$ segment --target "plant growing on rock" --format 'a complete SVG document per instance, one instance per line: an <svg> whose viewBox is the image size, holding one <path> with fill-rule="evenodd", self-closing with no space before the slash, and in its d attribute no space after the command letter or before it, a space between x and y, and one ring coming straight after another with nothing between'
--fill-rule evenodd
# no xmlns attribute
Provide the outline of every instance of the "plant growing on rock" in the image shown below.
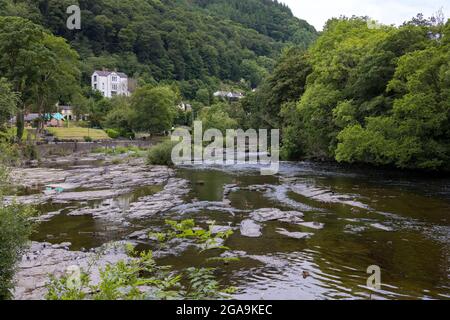
<svg viewBox="0 0 450 320"><path fill-rule="evenodd" d="M169 220L165 221L166 225L170 227L169 231L162 233L149 233L150 238L156 239L161 245L165 245L168 242L174 239L188 239L192 240L202 248L202 251L213 249L223 249L228 250L229 248L220 244L225 240L229 238L234 232L230 230L215 233L213 236L212 229L214 222L209 222L209 229L206 230L196 225L195 221L192 219L188 219L180 222Z"/></svg>
<svg viewBox="0 0 450 320"><path fill-rule="evenodd" d="M94 284L91 278L86 272L82 272L78 287L73 285L68 276L64 276L59 279L52 277L47 287L48 291L46 298L50 300L132 300L155 299L161 300L174 299L226 299L235 290L231 288L223 288L214 276L214 269L204 269L190 268L180 273L173 271L167 266L158 266L154 259L151 251L138 253L130 246L127 251L131 259L119 261L115 264L111 264L100 270L100 277L98 284Z"/></svg>

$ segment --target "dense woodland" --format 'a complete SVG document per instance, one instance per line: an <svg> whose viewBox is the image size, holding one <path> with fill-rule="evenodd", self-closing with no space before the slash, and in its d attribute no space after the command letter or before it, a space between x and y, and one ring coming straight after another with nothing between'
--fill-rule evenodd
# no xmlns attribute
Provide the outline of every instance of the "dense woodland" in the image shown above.
<svg viewBox="0 0 450 320"><path fill-rule="evenodd" d="M249 127L262 127L283 128L283 154L285 159L297 160L305 158L398 167L403 169L450 170L450 22L438 16L426 20L420 15L400 27L383 26L374 29L368 28L367 18L345 18L329 20L323 33L313 45L305 51L293 48L285 50L274 71L264 82L256 93L249 95L241 104L247 123L240 123Z"/></svg>
<svg viewBox="0 0 450 320"><path fill-rule="evenodd" d="M70 31L65 26L67 1L46 0L36 1L0 0L1 13L6 17L0 18L0 68L3 78L0 83L3 92L1 117L3 122L17 107L19 114L30 111L45 112L57 102L70 103L91 116L90 126L112 130L115 136L130 136L138 131L159 132L169 130L174 125L190 125L195 118L202 119L207 127L228 128L282 128L283 158L287 160L310 159L392 166L400 168L435 170L449 170L450 156L450 110L449 23L440 15L427 19L420 14L400 27L384 26L372 28L367 17L337 18L329 20L320 36L306 21L295 18L285 5L269 0L225 1L220 0L162 1L150 0L122 1L116 0L78 1L82 11L82 30ZM90 89L90 73L99 68L115 68L127 73L137 80L138 88L131 98L104 99ZM212 94L221 88L245 92L246 98L238 102L217 101ZM187 114L174 107L182 101L193 104L193 112Z"/></svg>

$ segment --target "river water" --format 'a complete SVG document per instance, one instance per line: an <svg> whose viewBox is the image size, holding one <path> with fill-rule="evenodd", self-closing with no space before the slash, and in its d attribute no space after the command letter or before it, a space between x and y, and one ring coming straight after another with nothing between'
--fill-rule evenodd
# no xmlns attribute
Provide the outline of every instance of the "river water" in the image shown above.
<svg viewBox="0 0 450 320"><path fill-rule="evenodd" d="M54 205L47 203L38 207L44 213L59 210L60 214L41 224L32 240L58 243L68 241L72 243L71 250L95 248L109 241L125 239L131 232L144 228L161 227L165 218L180 219L193 218L201 224L213 219L219 226L231 226L236 230L226 243L230 250L239 254L240 260L226 265L218 265L218 275L223 284L237 286L236 299L450 299L450 178L415 176L384 171L344 169L337 166L306 163L283 163L277 176L261 176L257 168L194 167L177 169L177 177L190 181L191 190L184 200L188 203L208 202L215 203L223 200L225 188L233 187L226 195L234 212L210 209L183 210L149 218L134 225L119 226L87 216L67 216L69 212L77 208L77 203ZM240 224L251 212L263 208L276 208L286 211L298 211L304 213L303 224L275 221L262 222L262 236L252 238L243 236L239 229ZM111 199L89 202L92 207L108 205L115 206L127 206L141 197L159 192L162 186L149 187L137 187L132 193ZM205 266L205 259L193 248L176 255L160 259L159 263L181 269L192 266ZM381 290L373 290L367 287L368 267L373 265L381 267ZM141 240L142 248L151 248L151 244ZM291 236L299 233L307 236L301 239Z"/></svg>

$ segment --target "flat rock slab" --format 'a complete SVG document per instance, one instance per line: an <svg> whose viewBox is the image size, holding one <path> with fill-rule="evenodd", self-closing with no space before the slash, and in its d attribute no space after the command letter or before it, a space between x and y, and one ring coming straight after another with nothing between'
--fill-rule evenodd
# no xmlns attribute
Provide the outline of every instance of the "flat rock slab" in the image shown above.
<svg viewBox="0 0 450 320"><path fill-rule="evenodd" d="M291 223L295 223L297 224L303 222L303 213L298 211L282 211L276 208L265 208L254 211L250 213L250 218L255 221L259 222L278 221Z"/></svg>
<svg viewBox="0 0 450 320"><path fill-rule="evenodd" d="M298 225L308 228L318 230L323 229L325 225L323 223L315 222L301 222L303 223L298 223Z"/></svg>
<svg viewBox="0 0 450 320"><path fill-rule="evenodd" d="M295 232L290 232L285 229L279 228L278 230L277 228L277 233L291 238L300 239L307 239L314 235L313 233Z"/></svg>
<svg viewBox="0 0 450 320"><path fill-rule="evenodd" d="M240 225L240 231L242 236L256 238L261 236L262 232L261 231L262 227L254 221L249 219L242 221Z"/></svg>
<svg viewBox="0 0 450 320"><path fill-rule="evenodd" d="M129 259L124 250L125 242L113 243L102 247L93 252L81 252L69 251L70 243L63 243L59 245L53 245L49 243L41 243L33 242L30 247L23 256L22 260L18 266L18 270L15 276L16 284L14 295L14 300L44 300L47 293L47 286L49 279L49 275L60 277L67 273L68 267L86 269L91 265L91 274L92 284L97 284L99 281L99 268L102 269L108 264L114 264L119 261Z"/></svg>

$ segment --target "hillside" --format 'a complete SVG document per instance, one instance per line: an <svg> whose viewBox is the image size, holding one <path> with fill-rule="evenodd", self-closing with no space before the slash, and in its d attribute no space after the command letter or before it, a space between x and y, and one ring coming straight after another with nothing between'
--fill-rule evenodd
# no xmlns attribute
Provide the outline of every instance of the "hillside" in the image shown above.
<svg viewBox="0 0 450 320"><path fill-rule="evenodd" d="M275 0L248 0L244 1L238 0L193 0L193 3L220 17L224 17L239 23L260 33L268 36L277 41L287 42L291 42L304 48L308 47L317 35L315 28L303 20L296 18L289 7Z"/></svg>
<svg viewBox="0 0 450 320"><path fill-rule="evenodd" d="M169 0L78 0L82 13L82 30L70 31L65 26L67 17L66 8L77 1L43 0L0 0L3 15L17 15L27 18L48 28L56 35L65 37L81 56L83 63L82 67L84 83L88 83L90 74L94 68L116 68L146 82L169 80L184 81L201 81L209 86L227 80L236 82L243 78L247 80L262 78L265 72L273 67L275 59L286 42L293 42L302 46L307 46L315 36L315 30L307 24L293 17L289 9L277 3L253 0L241 1L245 6L235 1L211 1L211 5L206 5L205 1ZM250 13L256 10L256 20L252 20ZM242 15L235 14L241 9ZM189 96L189 87L185 93Z"/></svg>

